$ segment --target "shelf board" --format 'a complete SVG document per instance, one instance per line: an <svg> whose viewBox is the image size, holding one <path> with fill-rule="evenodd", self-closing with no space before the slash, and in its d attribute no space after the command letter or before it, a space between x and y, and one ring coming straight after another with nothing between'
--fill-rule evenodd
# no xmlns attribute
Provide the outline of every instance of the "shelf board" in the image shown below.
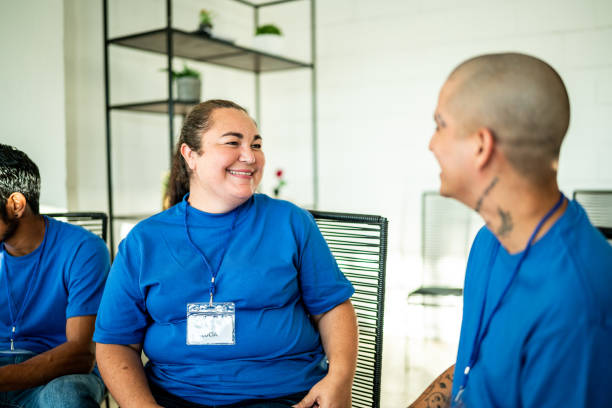
<svg viewBox="0 0 612 408"><path fill-rule="evenodd" d="M463 292L462 288L445 287L437 286L425 286L417 289L409 294L409 296L417 295L438 296L462 296Z"/></svg>
<svg viewBox="0 0 612 408"><path fill-rule="evenodd" d="M267 72L312 67L312 64L298 61L239 46L227 41L212 37L208 37L198 32L188 32L177 29L172 29L173 49L174 56L252 72ZM163 54L167 54L167 32L165 28L110 39L107 43Z"/></svg>
<svg viewBox="0 0 612 408"><path fill-rule="evenodd" d="M407 303L411 305L417 305L431 307L445 307L452 306L453 302L450 303L441 300L444 299L457 298L462 296L463 292L461 288L446 287L440 286L424 286L410 293L407 298ZM415 295L417 299L414 299Z"/></svg>
<svg viewBox="0 0 612 408"><path fill-rule="evenodd" d="M160 100L158 101L154 101L135 103L110 105L110 109L115 110L124 110L140 112L155 113L159 113L168 114L168 100ZM191 109L195 105L199 103L199 101L174 101L174 115L186 115Z"/></svg>

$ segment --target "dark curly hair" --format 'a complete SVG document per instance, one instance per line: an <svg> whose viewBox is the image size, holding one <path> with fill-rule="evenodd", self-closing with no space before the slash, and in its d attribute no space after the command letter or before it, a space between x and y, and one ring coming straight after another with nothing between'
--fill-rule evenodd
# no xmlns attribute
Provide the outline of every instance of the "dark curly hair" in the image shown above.
<svg viewBox="0 0 612 408"><path fill-rule="evenodd" d="M11 194L18 192L24 195L30 208L35 215L39 215L39 209L40 189L41 183L39 170L36 164L23 152L9 145L0 144L0 214L6 218L6 207L7 201Z"/></svg>

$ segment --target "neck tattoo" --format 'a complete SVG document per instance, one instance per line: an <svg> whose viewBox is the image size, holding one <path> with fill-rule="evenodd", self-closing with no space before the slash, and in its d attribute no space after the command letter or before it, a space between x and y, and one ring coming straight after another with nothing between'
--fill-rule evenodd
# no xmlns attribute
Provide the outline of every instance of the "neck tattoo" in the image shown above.
<svg viewBox="0 0 612 408"><path fill-rule="evenodd" d="M476 212L480 212L481 207L484 199L490 192L497 183L499 181L499 177L495 176L489 185L484 191L480 197L479 198L476 204L475 209Z"/></svg>
<svg viewBox="0 0 612 408"><path fill-rule="evenodd" d="M512 218L509 211L504 211L502 208L498 207L498 214L500 215L501 219L501 225L498 230L497 232L500 237L502 237L506 235L513 230L513 223Z"/></svg>

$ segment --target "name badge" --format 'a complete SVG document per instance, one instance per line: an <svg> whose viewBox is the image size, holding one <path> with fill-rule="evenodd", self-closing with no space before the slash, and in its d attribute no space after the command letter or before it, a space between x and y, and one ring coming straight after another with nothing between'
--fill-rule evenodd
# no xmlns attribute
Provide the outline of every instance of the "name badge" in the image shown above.
<svg viewBox="0 0 612 408"><path fill-rule="evenodd" d="M187 332L186 341L187 345L231 345L235 344L235 304L232 302L225 302L221 303L187 303Z"/></svg>

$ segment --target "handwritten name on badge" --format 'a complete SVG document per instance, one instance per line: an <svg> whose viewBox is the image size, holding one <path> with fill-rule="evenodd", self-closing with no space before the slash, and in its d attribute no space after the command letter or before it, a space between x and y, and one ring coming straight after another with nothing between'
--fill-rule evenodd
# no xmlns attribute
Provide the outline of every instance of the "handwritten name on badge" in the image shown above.
<svg viewBox="0 0 612 408"><path fill-rule="evenodd" d="M187 338L186 344L191 345L230 345L235 344L235 310L233 302L215 303L211 305L207 303L189 303L187 309Z"/></svg>

